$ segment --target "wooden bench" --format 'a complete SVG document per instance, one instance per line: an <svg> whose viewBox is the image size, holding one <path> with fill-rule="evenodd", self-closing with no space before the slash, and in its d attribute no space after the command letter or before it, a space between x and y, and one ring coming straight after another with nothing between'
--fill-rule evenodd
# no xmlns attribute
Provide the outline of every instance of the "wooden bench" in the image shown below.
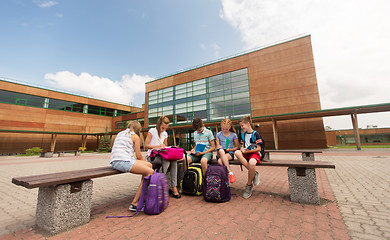
<svg viewBox="0 0 390 240"><path fill-rule="evenodd" d="M22 177L16 177L12 179L12 183L30 189L39 187L36 215L36 224L41 228L53 234L65 231L77 226L85 224L89 222L90 216L92 197L92 187L93 183L91 179L119 174L122 173L116 170L113 170L111 166L104 167L64 172Z"/></svg>
<svg viewBox="0 0 390 240"><path fill-rule="evenodd" d="M319 150L310 149L306 150L265 150L265 153L264 160L269 160L270 158L270 153L301 153L302 155L302 160L305 161L313 161L315 160L314 155L316 153L322 153L322 150Z"/></svg>
<svg viewBox="0 0 390 240"><path fill-rule="evenodd" d="M272 160L274 161L267 160L269 161L257 163L257 166L280 167L287 167L290 195L290 200L293 202L309 204L319 204L319 199L317 183L315 168L330 168L335 169L335 165L331 162L311 161L282 160ZM231 165L241 165L239 161L236 159L228 162Z"/></svg>

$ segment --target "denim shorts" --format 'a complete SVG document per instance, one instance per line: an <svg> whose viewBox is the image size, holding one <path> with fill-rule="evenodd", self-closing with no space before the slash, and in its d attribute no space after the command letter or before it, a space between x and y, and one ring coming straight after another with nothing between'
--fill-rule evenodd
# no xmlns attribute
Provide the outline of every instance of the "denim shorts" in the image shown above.
<svg viewBox="0 0 390 240"><path fill-rule="evenodd" d="M112 168L121 172L130 172L135 161L125 161L117 160L112 162L111 161Z"/></svg>

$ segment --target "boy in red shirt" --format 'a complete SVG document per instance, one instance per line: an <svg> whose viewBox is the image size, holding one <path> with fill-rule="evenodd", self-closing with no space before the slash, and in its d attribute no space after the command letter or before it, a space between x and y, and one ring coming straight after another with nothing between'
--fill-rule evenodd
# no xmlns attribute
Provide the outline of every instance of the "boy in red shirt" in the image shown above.
<svg viewBox="0 0 390 240"><path fill-rule="evenodd" d="M248 169L248 180L243 194L243 198L247 199L252 195L253 187L260 183L259 173L255 170L256 164L260 162L261 158L261 154L260 152L263 145L264 144L262 138L258 132L252 129L252 122L250 116L246 116L241 118L239 123L241 128L243 132L241 136L241 140L244 146L239 150L235 151L235 155L236 157L244 167Z"/></svg>

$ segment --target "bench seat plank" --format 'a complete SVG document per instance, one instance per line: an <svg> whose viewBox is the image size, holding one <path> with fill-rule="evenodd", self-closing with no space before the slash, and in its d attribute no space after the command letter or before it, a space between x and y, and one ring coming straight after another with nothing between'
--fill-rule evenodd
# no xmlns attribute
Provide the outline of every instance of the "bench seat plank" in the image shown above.
<svg viewBox="0 0 390 240"><path fill-rule="evenodd" d="M265 152L284 153L321 153L324 151L320 150L313 149L309 149L307 150L265 150Z"/></svg>
<svg viewBox="0 0 390 240"><path fill-rule="evenodd" d="M306 161L286 160L273 160L271 161L261 162L256 165L261 166L267 166L284 167L305 168L335 168L334 164L330 162L312 161ZM228 162L231 165L240 165L240 162L236 159Z"/></svg>
<svg viewBox="0 0 390 240"><path fill-rule="evenodd" d="M122 173L114 169L110 166L106 166L108 167L104 167L89 169L63 172L38 175L23 177L16 177L12 179L12 183L17 184L15 185L23 186L29 189L39 187L44 187L75 182L83 181L89 179L119 174Z"/></svg>

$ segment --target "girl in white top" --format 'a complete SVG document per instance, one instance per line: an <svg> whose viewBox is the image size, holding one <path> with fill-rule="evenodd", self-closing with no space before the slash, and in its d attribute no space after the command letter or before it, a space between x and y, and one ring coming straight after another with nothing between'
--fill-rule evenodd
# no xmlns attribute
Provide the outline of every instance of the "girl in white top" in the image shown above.
<svg viewBox="0 0 390 240"><path fill-rule="evenodd" d="M111 159L110 163L113 168L121 172L128 172L143 175L142 179L136 194L129 208L130 211L135 211L138 202L141 194L143 178L147 176L153 175L154 171L151 164L143 159L140 149L140 140L141 124L137 121L130 121L128 125L126 130L119 132L115 139L112 149L111 154Z"/></svg>
<svg viewBox="0 0 390 240"><path fill-rule="evenodd" d="M177 187L177 161L170 161L162 159L156 156L155 159L151 159L150 156L152 149L157 149L167 147L167 143L168 135L166 131L170 123L169 119L165 116L161 116L158 121L155 128L151 128L148 133L145 142L145 146L148 150L147 155L147 160L152 163L160 162L162 166L161 166L164 174L167 174L169 166L170 168L170 173L171 177L169 182L170 188L169 193L175 198L180 198L181 196L178 191L176 185Z"/></svg>

